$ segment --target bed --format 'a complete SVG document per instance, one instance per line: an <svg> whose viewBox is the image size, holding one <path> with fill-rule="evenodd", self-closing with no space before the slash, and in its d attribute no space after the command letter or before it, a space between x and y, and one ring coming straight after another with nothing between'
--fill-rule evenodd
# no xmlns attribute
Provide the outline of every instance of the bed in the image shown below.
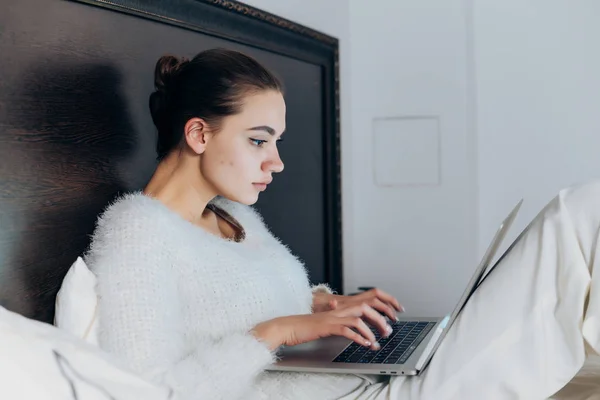
<svg viewBox="0 0 600 400"><path fill-rule="evenodd" d="M147 393L143 398L171 399L169 388L152 388L125 372L93 367L102 378L81 375L90 360L104 357L94 349L53 330L56 294L70 266L86 249L98 215L117 195L142 188L155 168L155 135L147 105L155 59L168 52L188 57L209 47L227 47L247 52L275 71L284 81L288 111L286 143L280 149L287 168L256 205L268 226L306 263L312 283L325 282L342 294L340 140L338 42L335 38L234 1L218 0L177 0L161 1L139 0L5 0L0 3L0 213L0 326L11 339L2 346L0 360L7 360L16 348L31 356L22 362L30 369L46 365L35 358L34 349L51 354L55 374L69 382L69 386L58 387L76 397L84 390L77 385L85 382L96 391L84 399L116 398L97 382L114 375ZM600 374L600 363L591 362L570 387L580 397L592 381L584 378ZM69 366L56 349L71 352L74 346L81 350ZM21 379L32 379L32 373L21 373ZM19 395L29 399L21 383ZM0 363L1 368L19 369Z"/></svg>

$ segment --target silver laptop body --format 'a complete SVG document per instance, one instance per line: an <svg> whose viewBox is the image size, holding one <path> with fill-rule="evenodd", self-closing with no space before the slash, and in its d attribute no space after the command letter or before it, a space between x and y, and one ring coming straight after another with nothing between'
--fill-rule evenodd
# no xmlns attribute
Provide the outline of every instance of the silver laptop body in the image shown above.
<svg viewBox="0 0 600 400"><path fill-rule="evenodd" d="M426 368L446 334L472 294L477 288L484 274L494 257L516 216L523 200L520 200L500 225L480 263L452 313L444 317L431 318L427 317L406 317L397 322L389 321L394 330L388 338L380 338L379 332L372 328L381 346L380 350L374 351L343 337L335 336L321 339L295 346L281 347L277 354L279 359L266 370L283 371L395 375L418 375Z"/></svg>

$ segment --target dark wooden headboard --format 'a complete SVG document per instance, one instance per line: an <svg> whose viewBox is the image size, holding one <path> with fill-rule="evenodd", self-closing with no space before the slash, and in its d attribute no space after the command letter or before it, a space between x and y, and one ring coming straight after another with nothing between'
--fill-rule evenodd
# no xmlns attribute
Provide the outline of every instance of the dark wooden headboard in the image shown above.
<svg viewBox="0 0 600 400"><path fill-rule="evenodd" d="M231 0L92 0L80 1L46 0L3 0L0 4L0 306L44 322L53 322L55 297L67 269L86 249L98 215L117 194L143 188L155 168L155 131L148 111L148 98L153 88L153 68L158 57L167 53L190 57L207 48L226 47L244 51L270 67L281 77L286 88L287 134L280 153L287 167L256 205L270 227L306 264L313 282L326 282L341 292L342 284L338 76L338 44L337 39Z"/></svg>

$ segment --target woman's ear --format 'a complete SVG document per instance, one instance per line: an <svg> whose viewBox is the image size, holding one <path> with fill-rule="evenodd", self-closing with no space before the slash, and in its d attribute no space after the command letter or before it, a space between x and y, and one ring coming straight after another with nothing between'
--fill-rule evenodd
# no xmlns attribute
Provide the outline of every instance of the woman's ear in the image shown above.
<svg viewBox="0 0 600 400"><path fill-rule="evenodd" d="M210 139L211 134L209 130L208 124L203 119L199 118L193 118L188 120L184 127L184 134L187 145L197 154L201 154L204 153L207 144Z"/></svg>

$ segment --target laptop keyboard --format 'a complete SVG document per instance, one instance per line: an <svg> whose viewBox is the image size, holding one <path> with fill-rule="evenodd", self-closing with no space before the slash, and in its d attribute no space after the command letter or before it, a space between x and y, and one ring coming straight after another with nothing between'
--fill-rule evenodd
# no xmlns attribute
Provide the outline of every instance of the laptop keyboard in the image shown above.
<svg viewBox="0 0 600 400"><path fill-rule="evenodd" d="M372 327L371 329L382 348L378 350L372 350L369 348L358 344L354 342L345 348L332 362L353 363L392 364L404 364L421 342L435 325L435 322L419 321L405 321L393 322L389 322L393 329L392 334L386 338L382 338L380 332Z"/></svg>

